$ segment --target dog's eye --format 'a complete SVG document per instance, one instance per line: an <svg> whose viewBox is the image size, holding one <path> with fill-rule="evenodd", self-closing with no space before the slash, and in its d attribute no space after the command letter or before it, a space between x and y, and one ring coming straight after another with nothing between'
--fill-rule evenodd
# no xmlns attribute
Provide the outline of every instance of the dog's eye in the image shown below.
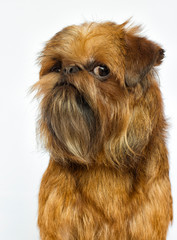
<svg viewBox="0 0 177 240"><path fill-rule="evenodd" d="M109 68L105 65L98 65L100 66L96 66L93 70L94 75L102 80L103 80L108 76L110 72Z"/></svg>
<svg viewBox="0 0 177 240"><path fill-rule="evenodd" d="M50 72L54 72L59 73L60 72L62 67L62 63L61 62L57 62L50 70Z"/></svg>

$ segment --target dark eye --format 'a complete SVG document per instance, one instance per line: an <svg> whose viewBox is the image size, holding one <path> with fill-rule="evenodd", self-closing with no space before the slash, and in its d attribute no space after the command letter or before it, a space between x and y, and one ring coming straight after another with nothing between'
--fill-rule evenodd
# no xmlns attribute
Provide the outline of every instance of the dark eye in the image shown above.
<svg viewBox="0 0 177 240"><path fill-rule="evenodd" d="M54 72L59 73L60 72L62 67L62 63L61 62L57 62L50 70L50 72Z"/></svg>
<svg viewBox="0 0 177 240"><path fill-rule="evenodd" d="M100 65L96 66L93 70L94 75L102 80L103 80L108 76L110 72L109 68L105 65Z"/></svg>

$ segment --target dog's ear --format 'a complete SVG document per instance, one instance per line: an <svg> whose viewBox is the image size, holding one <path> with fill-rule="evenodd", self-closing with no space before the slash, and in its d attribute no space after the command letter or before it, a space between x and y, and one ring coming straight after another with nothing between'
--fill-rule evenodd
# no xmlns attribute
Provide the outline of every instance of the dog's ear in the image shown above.
<svg viewBox="0 0 177 240"><path fill-rule="evenodd" d="M164 53L165 51L159 46L153 42L148 40L145 38L132 35L127 33L125 37L126 45L126 49L127 51L125 59L125 82L128 87L130 87L134 86L143 79L146 75L152 68L153 66L157 66L160 65L164 57Z"/></svg>

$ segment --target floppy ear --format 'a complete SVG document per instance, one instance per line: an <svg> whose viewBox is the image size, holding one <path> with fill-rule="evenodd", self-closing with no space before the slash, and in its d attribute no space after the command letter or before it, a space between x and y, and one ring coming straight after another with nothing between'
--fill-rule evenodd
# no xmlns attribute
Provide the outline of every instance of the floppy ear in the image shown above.
<svg viewBox="0 0 177 240"><path fill-rule="evenodd" d="M143 79L146 75L152 68L153 66L157 66L161 64L162 60L164 57L164 53L165 51L159 46L151 41L150 41L145 38L135 36L127 33L125 38L126 42L126 49L127 51L125 59L125 81L126 85L130 87L135 85Z"/></svg>

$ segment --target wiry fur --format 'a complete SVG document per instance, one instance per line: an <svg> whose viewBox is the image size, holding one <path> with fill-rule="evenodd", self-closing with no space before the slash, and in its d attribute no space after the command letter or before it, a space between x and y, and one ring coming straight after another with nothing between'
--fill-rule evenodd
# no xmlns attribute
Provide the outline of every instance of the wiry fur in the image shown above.
<svg viewBox="0 0 177 240"><path fill-rule="evenodd" d="M106 23L86 23L80 26L74 26L68 27L55 35L46 45L40 57L41 68L39 81L34 85L33 89L37 89L37 95L40 99L40 105L41 111L38 123L38 129L42 140L51 157L49 165L42 179L39 197L39 213L38 222L42 240L139 240L165 240L169 223L172 219L172 202L169 175L168 155L165 143L166 123L164 116L162 99L158 84L155 78L156 74L154 67L160 65L165 53L161 47L145 38L138 36L138 28L126 29L127 22L121 25L108 22ZM94 64L106 64L110 70L110 75L105 81L101 81L95 77L91 70ZM71 74L66 74L63 69L74 64L79 67L79 72ZM60 73L49 71L57 64L62 64Z"/></svg>

